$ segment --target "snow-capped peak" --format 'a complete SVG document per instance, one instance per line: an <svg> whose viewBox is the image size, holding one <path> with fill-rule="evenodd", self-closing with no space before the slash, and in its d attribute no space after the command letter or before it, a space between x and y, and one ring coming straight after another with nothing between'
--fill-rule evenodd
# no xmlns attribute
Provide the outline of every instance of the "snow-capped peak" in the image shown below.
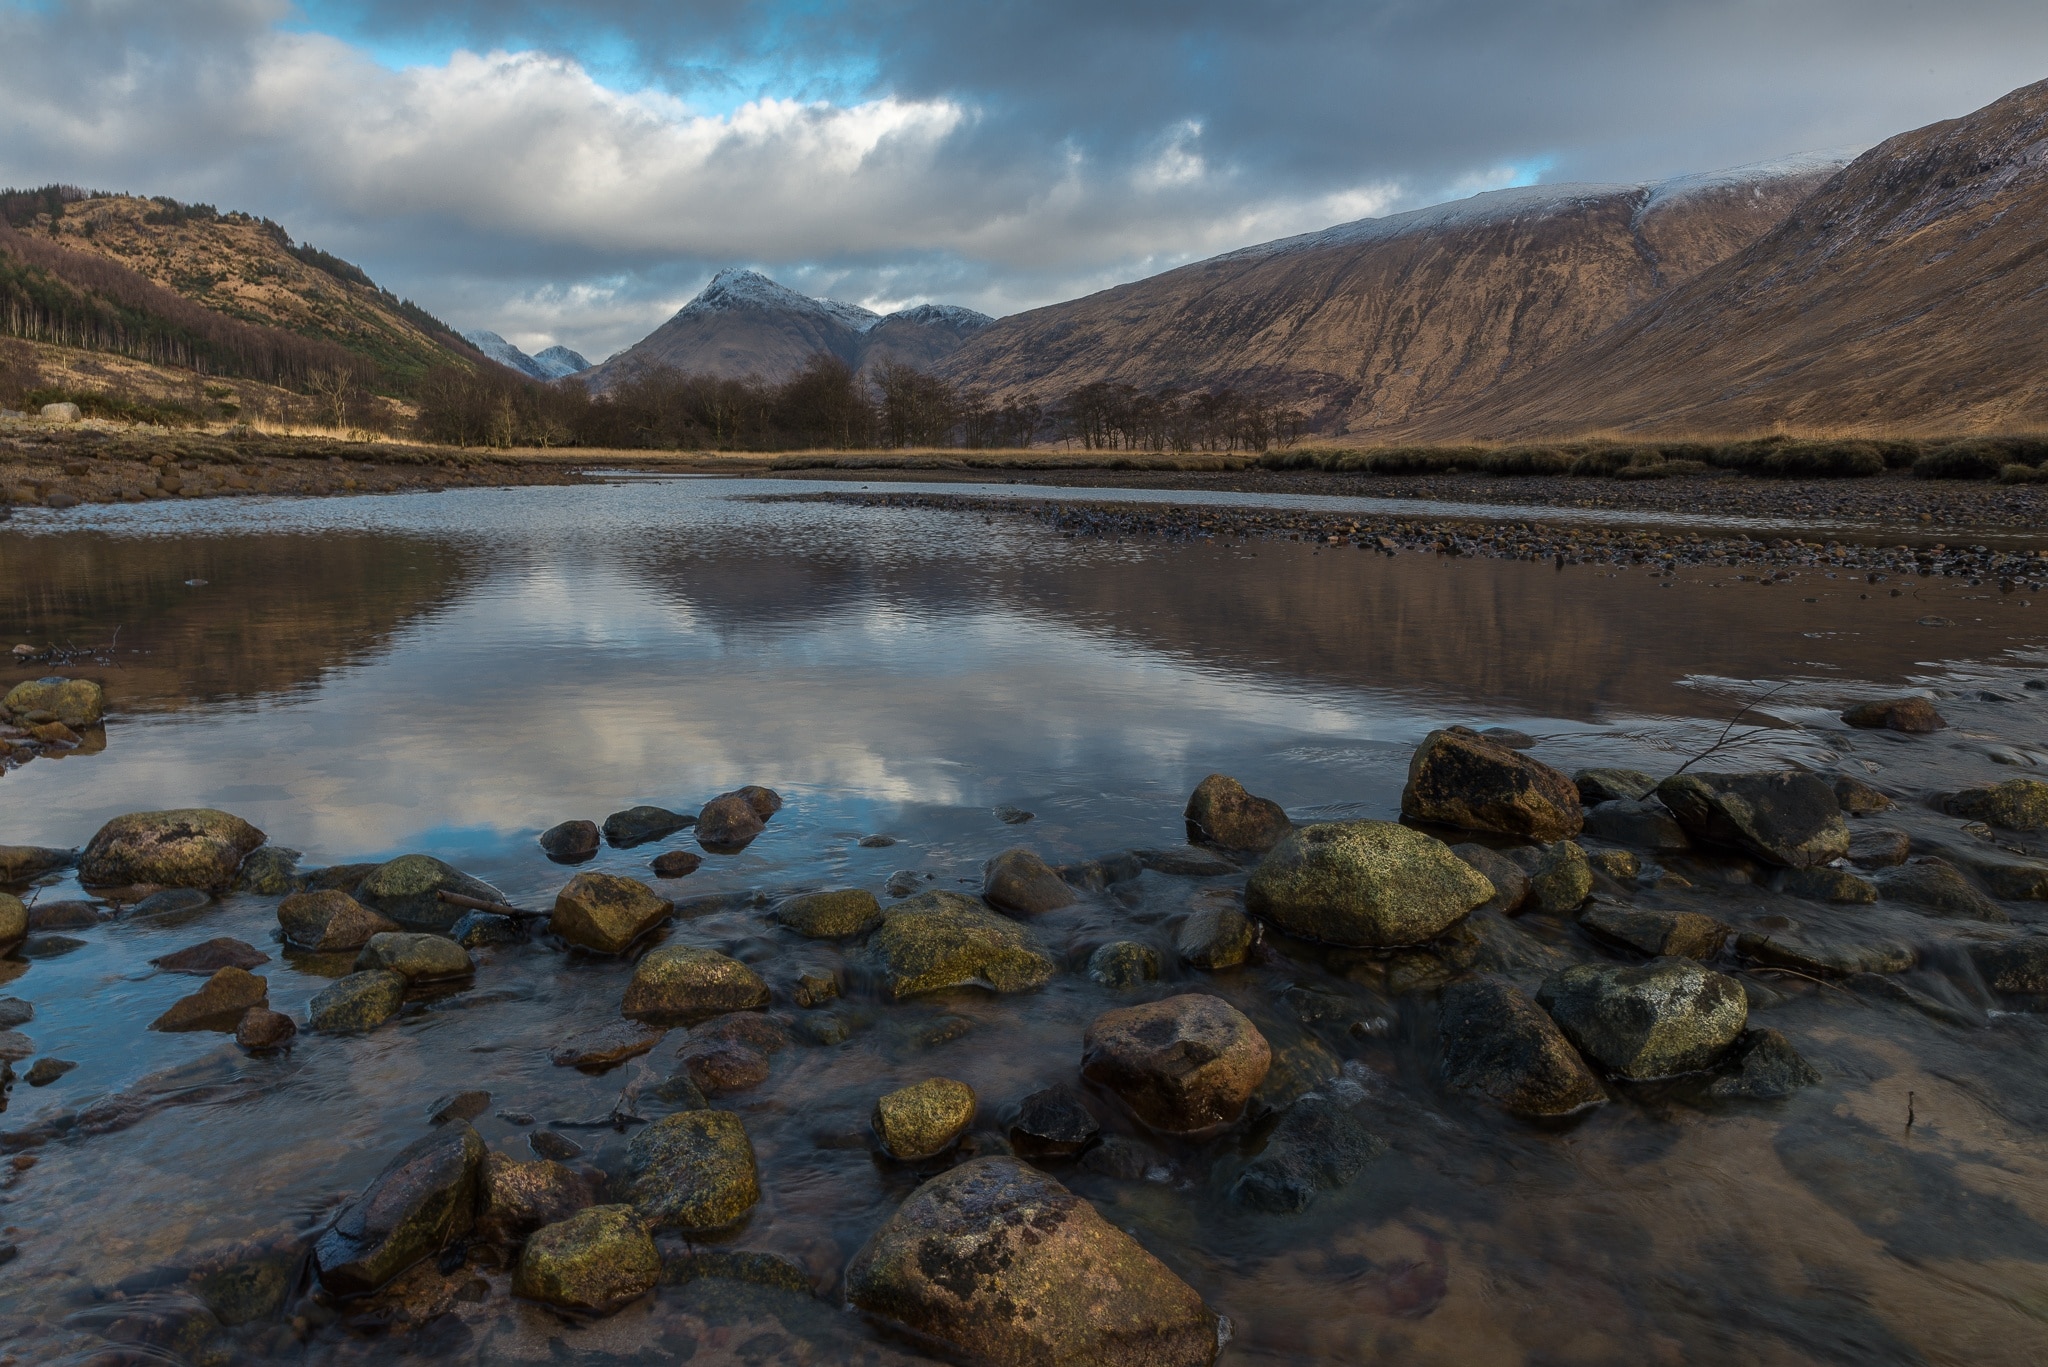
<svg viewBox="0 0 2048 1367"><path fill-rule="evenodd" d="M925 303L888 314L886 320L900 320L924 326L943 325L962 330L978 330L992 324L995 319L977 311L960 306Z"/></svg>
<svg viewBox="0 0 2048 1367"><path fill-rule="evenodd" d="M590 369L592 364L581 354L563 345L554 345L536 354L533 358L536 365L546 370L551 378L563 378Z"/></svg>
<svg viewBox="0 0 2048 1367"><path fill-rule="evenodd" d="M460 335L493 361L536 380L551 381L589 369L591 364L579 354L564 346L553 346L532 357L494 331L480 330L465 331Z"/></svg>
<svg viewBox="0 0 2048 1367"><path fill-rule="evenodd" d="M680 311L678 317L734 311L762 309L823 314L855 331L864 333L882 320L880 315L859 306L804 295L750 269L729 268L719 271L705 289Z"/></svg>

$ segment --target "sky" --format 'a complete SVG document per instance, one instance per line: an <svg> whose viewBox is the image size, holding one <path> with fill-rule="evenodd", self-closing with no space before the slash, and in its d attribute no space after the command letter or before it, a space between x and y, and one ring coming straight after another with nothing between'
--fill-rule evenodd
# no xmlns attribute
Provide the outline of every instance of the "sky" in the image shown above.
<svg viewBox="0 0 2048 1367"><path fill-rule="evenodd" d="M723 266L753 266L796 288L885 311L922 302L958 303L1000 315L1076 296L1239 246L1517 184L1649 180L1821 149L1860 149L2048 77L2048 7L2035 0L783 0L0 0L0 185L72 184L200 201L270 217L462 328L491 328L531 351L562 342L597 360L651 332Z"/></svg>

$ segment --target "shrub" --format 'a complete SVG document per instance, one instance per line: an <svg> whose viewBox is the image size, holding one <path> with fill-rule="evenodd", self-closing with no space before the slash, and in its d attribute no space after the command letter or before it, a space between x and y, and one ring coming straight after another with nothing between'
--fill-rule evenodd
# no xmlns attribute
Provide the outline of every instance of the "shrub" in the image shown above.
<svg viewBox="0 0 2048 1367"><path fill-rule="evenodd" d="M1980 439L1968 439L1949 443L1924 452L1911 466L1914 477L1934 479L1984 480L1999 477L2004 466L2010 463L1996 442Z"/></svg>

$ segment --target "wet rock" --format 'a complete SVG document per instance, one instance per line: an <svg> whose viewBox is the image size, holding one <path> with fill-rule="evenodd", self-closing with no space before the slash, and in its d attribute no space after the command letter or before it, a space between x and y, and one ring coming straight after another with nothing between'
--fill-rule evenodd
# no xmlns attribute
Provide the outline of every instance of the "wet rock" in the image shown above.
<svg viewBox="0 0 2048 1367"><path fill-rule="evenodd" d="M1982 822L1996 828L2020 831L2032 831L2048 827L2048 784L2036 779L2016 778L1989 787L1975 788L1940 796L1935 803L1938 809L1966 820Z"/></svg>
<svg viewBox="0 0 2048 1367"><path fill-rule="evenodd" d="M1100 1125L1080 1095L1072 1088L1062 1083L1026 1096L1008 1130L1008 1139L1016 1156L1037 1162L1075 1159L1100 1137Z"/></svg>
<svg viewBox="0 0 2048 1367"><path fill-rule="evenodd" d="M1841 810L1851 815L1869 815L1891 809L1895 805L1888 796L1871 784L1848 775L1836 775L1831 782Z"/></svg>
<svg viewBox="0 0 2048 1367"><path fill-rule="evenodd" d="M44 1087L60 1079L78 1066L76 1062L47 1056L38 1059L26 1072L25 1079L31 1087Z"/></svg>
<svg viewBox="0 0 2048 1367"><path fill-rule="evenodd" d="M531 1132L527 1137L529 1147L540 1161L565 1162L581 1156L584 1151L581 1145L552 1130L541 1129Z"/></svg>
<svg viewBox="0 0 2048 1367"><path fill-rule="evenodd" d="M265 979L235 967L223 967L212 974L200 989L174 1003L151 1024L150 1029L168 1032L195 1031L199 1030L233 1032L249 1008L267 1005L267 984Z"/></svg>
<svg viewBox="0 0 2048 1367"><path fill-rule="evenodd" d="M791 994L798 1006L806 1008L815 1008L840 997L840 988L836 977L827 974L805 973L797 978Z"/></svg>
<svg viewBox="0 0 2048 1367"><path fill-rule="evenodd" d="M489 1109L492 1093L478 1089L469 1089L449 1094L437 1099L428 1109L428 1122L435 1126L458 1120L471 1121L484 1114Z"/></svg>
<svg viewBox="0 0 2048 1367"><path fill-rule="evenodd" d="M713 798L699 813L696 828L697 839L704 848L715 853L733 853L742 849L761 833L767 820L781 807L781 799L770 790L751 786Z"/></svg>
<svg viewBox="0 0 2048 1367"><path fill-rule="evenodd" d="M1476 734L1498 745L1513 750L1525 750L1533 748L1537 743L1536 738L1528 733L1518 729L1501 726L1482 728Z"/></svg>
<svg viewBox="0 0 2048 1367"><path fill-rule="evenodd" d="M2010 854L2000 850L1969 844L1959 844L1945 852L1950 860L1985 885L1995 897L2017 900L2048 900L2048 862Z"/></svg>
<svg viewBox="0 0 2048 1367"><path fill-rule="evenodd" d="M1185 918L1176 932L1175 951L1183 962L1193 967L1214 971L1240 966L1247 961L1258 938L1255 924L1235 904L1220 903L1198 907Z"/></svg>
<svg viewBox="0 0 2048 1367"><path fill-rule="evenodd" d="M1575 842L1567 840L1541 847L1520 847L1510 852L1510 858L1527 874L1529 889L1526 908L1554 915L1571 911L1583 904L1592 891L1592 871L1583 849Z"/></svg>
<svg viewBox="0 0 2048 1367"><path fill-rule="evenodd" d="M29 931L29 913L23 902L10 894L0 893L0 946L11 945L23 939Z"/></svg>
<svg viewBox="0 0 2048 1367"><path fill-rule="evenodd" d="M208 892L197 889L169 889L151 894L129 908L128 918L131 922L161 917L166 918L181 916L201 910L212 904L212 898Z"/></svg>
<svg viewBox="0 0 2048 1367"><path fill-rule="evenodd" d="M1139 879L1146 868L1134 852L1125 851L1061 866L1056 871L1067 884L1082 891L1098 892Z"/></svg>
<svg viewBox="0 0 2048 1367"><path fill-rule="evenodd" d="M36 1046L29 1037L18 1032L0 1032L0 1060L10 1064L31 1056L36 1052ZM10 1070L7 1076L11 1080L12 1074Z"/></svg>
<svg viewBox="0 0 2048 1367"><path fill-rule="evenodd" d="M590 1070L604 1070L651 1051L668 1033L666 1029L635 1021L610 1022L599 1028L575 1033L552 1050L549 1057L554 1065Z"/></svg>
<svg viewBox="0 0 2048 1367"><path fill-rule="evenodd" d="M1015 847L993 857L984 864L983 898L992 906L1020 915L1035 915L1069 905L1075 900L1073 890L1039 855L1024 847Z"/></svg>
<svg viewBox="0 0 2048 1367"><path fill-rule="evenodd" d="M102 827L87 845L78 863L81 883L104 886L148 884L174 888L228 888L244 858L265 842L265 834L240 818L214 809L181 809L119 816Z"/></svg>
<svg viewBox="0 0 2048 1367"><path fill-rule="evenodd" d="M576 875L558 894L548 923L550 931L571 944L600 954L619 954L672 915L673 904L636 879L594 872Z"/></svg>
<svg viewBox="0 0 2048 1367"><path fill-rule="evenodd" d="M284 1047L296 1036L297 1025L289 1015L263 1007L254 1007L247 1011L235 1027L235 1041L241 1047L253 1053L269 1052Z"/></svg>
<svg viewBox="0 0 2048 1367"><path fill-rule="evenodd" d="M860 848L887 848L899 843L896 838L885 834L873 834L861 838L857 843Z"/></svg>
<svg viewBox="0 0 2048 1367"><path fill-rule="evenodd" d="M35 1011L32 1004L18 997L0 998L0 1030L10 1031L34 1019Z"/></svg>
<svg viewBox="0 0 2048 1367"><path fill-rule="evenodd" d="M364 1032L373 1029L396 1014L403 1003L406 981L401 975L385 970L371 970L351 974L338 980L314 996L309 1003L309 1028L315 1032L331 1034Z"/></svg>
<svg viewBox="0 0 2048 1367"><path fill-rule="evenodd" d="M632 1174L630 1190L635 1209L651 1226L706 1233L729 1226L744 1216L760 1198L753 1147L738 1116L726 1111L694 1110L672 1114L640 1130L628 1145L627 1162Z"/></svg>
<svg viewBox="0 0 2048 1367"><path fill-rule="evenodd" d="M589 1182L557 1161L545 1159L523 1162L493 1152L486 1156L483 1172L483 1198L477 1233L497 1242L515 1242L537 1228L570 1218L592 1204Z"/></svg>
<svg viewBox="0 0 2048 1367"><path fill-rule="evenodd" d="M1330 944L1367 948L1418 944L1432 939L1494 895L1494 887L1439 840L1395 823L1348 821L1299 827L1268 854L1251 875L1246 892L1247 910L1293 935Z"/></svg>
<svg viewBox="0 0 2048 1367"><path fill-rule="evenodd" d="M1880 939L1860 939L1822 934L1791 927L1745 931L1737 936L1736 947L1740 954L1758 963L1809 974L1899 973L1911 969L1918 958L1912 948L1902 943Z"/></svg>
<svg viewBox="0 0 2048 1367"><path fill-rule="evenodd" d="M443 891L479 900L502 904L506 899L495 887L468 875L440 860L424 854L406 854L379 866L362 879L354 893L359 902L410 929L444 934L460 917L465 909L442 901L438 895Z"/></svg>
<svg viewBox="0 0 2048 1367"><path fill-rule="evenodd" d="M1035 813L1013 805L998 805L992 809L994 815L1005 824L1012 825L1024 824L1034 819Z"/></svg>
<svg viewBox="0 0 2048 1367"><path fill-rule="evenodd" d="M2010 915L1973 886L1951 866L1943 861L1927 858L1878 873L1876 883L1883 896L1941 917L1973 920L1997 924L2009 923Z"/></svg>
<svg viewBox="0 0 2048 1367"><path fill-rule="evenodd" d="M1974 964L1988 986L2001 993L2036 995L2048 994L2048 935L2032 935L1994 943L1971 943L1968 951Z"/></svg>
<svg viewBox="0 0 2048 1367"><path fill-rule="evenodd" d="M673 879L685 877L699 869L703 861L700 855L688 850L670 850L656 857L651 864L651 870L658 878Z"/></svg>
<svg viewBox="0 0 2048 1367"><path fill-rule="evenodd" d="M886 881L885 890L891 897L906 898L916 893L920 885L926 879L915 869L903 869L892 872Z"/></svg>
<svg viewBox="0 0 2048 1367"><path fill-rule="evenodd" d="M1530 1118L1563 1117L1603 1103L1607 1097L1595 1076L1552 1019L1504 977L1485 975L1458 980L1444 989L1440 1026L1444 1078L1450 1086L1483 1095L1508 1112Z"/></svg>
<svg viewBox="0 0 2048 1367"><path fill-rule="evenodd" d="M98 910L89 902L69 900L52 902L40 902L26 909L26 927L28 931L60 931L98 928L101 919Z"/></svg>
<svg viewBox="0 0 2048 1367"><path fill-rule="evenodd" d="M900 1161L917 1162L932 1158L952 1147L973 1121L977 1102L973 1088L951 1079L937 1076L884 1095L875 1103L870 1122L886 1153Z"/></svg>
<svg viewBox="0 0 2048 1367"><path fill-rule="evenodd" d="M600 848L600 833L596 824L587 820L569 820L546 829L539 837L539 844L550 860L561 863L575 863L594 857Z"/></svg>
<svg viewBox="0 0 2048 1367"><path fill-rule="evenodd" d="M1622 850L1597 850L1587 852L1587 860L1595 870L1619 882L1632 881L1640 876L1643 866L1640 857L1632 851Z"/></svg>
<svg viewBox="0 0 2048 1367"><path fill-rule="evenodd" d="M23 941L15 952L17 958L27 960L52 959L86 947L87 941L55 934L33 934Z"/></svg>
<svg viewBox="0 0 2048 1367"><path fill-rule="evenodd" d="M1192 877L1214 877L1231 875L1241 871L1238 864L1220 853L1195 847L1140 849L1131 852L1143 868L1169 876Z"/></svg>
<svg viewBox="0 0 2048 1367"><path fill-rule="evenodd" d="M1581 964L1545 979L1537 998L1585 1057L1631 1080L1647 1080L1695 1071L1711 1066L1724 1055L1746 1025L1747 999L1739 983L1686 958L1661 958L1639 966Z"/></svg>
<svg viewBox="0 0 2048 1367"><path fill-rule="evenodd" d="M1450 847L1452 853L1488 880L1495 890L1494 895L1475 910L1490 910L1509 916L1517 914L1523 907L1529 893L1529 875L1512 859L1502 852L1474 843L1467 842Z"/></svg>
<svg viewBox="0 0 2048 1367"><path fill-rule="evenodd" d="M1092 952L1087 962L1086 972L1093 981L1112 988L1128 987L1156 980L1161 970L1160 956L1151 947L1135 941L1123 940L1106 943Z"/></svg>
<svg viewBox="0 0 2048 1367"><path fill-rule="evenodd" d="M630 848L658 840L695 824L695 818L652 805L637 805L628 809L610 814L604 822L602 834L605 841L616 848Z"/></svg>
<svg viewBox="0 0 2048 1367"><path fill-rule="evenodd" d="M1261 1153L1245 1168L1229 1191L1235 1201L1250 1208L1273 1213L1297 1213L1308 1208L1320 1191L1341 1189L1388 1149L1385 1141L1370 1131L1347 1107L1330 1098L1312 1094L1297 1100L1283 1112Z"/></svg>
<svg viewBox="0 0 2048 1367"><path fill-rule="evenodd" d="M1637 849L1655 852L1682 852L1692 848L1692 842L1679 822L1661 802L1653 800L1611 800L1588 809L1585 814L1584 833L1588 836Z"/></svg>
<svg viewBox="0 0 2048 1367"><path fill-rule="evenodd" d="M1738 849L1766 863L1791 868L1809 868L1845 856L1851 836L1830 783L1812 773L1788 772L1747 774L1678 774L1661 782L1657 795L1695 840Z"/></svg>
<svg viewBox="0 0 2048 1367"><path fill-rule="evenodd" d="M26 883L43 874L71 867L77 860L76 852L45 847L0 845L0 883L19 884Z"/></svg>
<svg viewBox="0 0 2048 1367"><path fill-rule="evenodd" d="M1841 714L1841 720L1849 727L1863 729L1882 729L1915 734L1925 734L1944 729L1947 724L1927 697L1908 696L1899 698L1865 702L1851 707Z"/></svg>
<svg viewBox="0 0 2048 1367"><path fill-rule="evenodd" d="M1590 908L1578 919L1581 926L1603 940L1630 948L1651 957L1675 957L1706 960L1718 953L1727 939L1729 928L1710 917L1696 913L1633 908L1604 902Z"/></svg>
<svg viewBox="0 0 2048 1367"><path fill-rule="evenodd" d="M778 923L808 938L839 939L864 935L879 925L881 918L880 904L873 894L859 888L805 894L786 899L775 906L771 914Z"/></svg>
<svg viewBox="0 0 2048 1367"><path fill-rule="evenodd" d="M68 727L77 728L97 725L105 719L105 701L102 686L92 681L47 677L17 684L8 691L0 705L17 717L26 717L31 713L48 714L51 719Z"/></svg>
<svg viewBox="0 0 2048 1367"><path fill-rule="evenodd" d="M734 1012L703 1021L689 1030L690 1041L720 1041L742 1044L763 1054L771 1055L792 1047L794 1040L787 1027L774 1017L754 1012Z"/></svg>
<svg viewBox="0 0 2048 1367"><path fill-rule="evenodd" d="M1117 1094L1146 1125L1168 1134L1200 1134L1234 1122L1272 1064L1272 1050L1252 1022L1224 1000L1205 994L1185 994L1155 1002L1107 1011L1096 1017L1084 1033L1082 1070L1085 1077Z"/></svg>
<svg viewBox="0 0 2048 1367"><path fill-rule="evenodd" d="M1707 1091L1716 1099L1774 1100L1789 1096L1801 1088L1817 1085L1823 1080L1820 1074L1802 1057L1781 1032L1773 1029L1748 1029L1738 1039Z"/></svg>
<svg viewBox="0 0 2048 1367"><path fill-rule="evenodd" d="M702 1040L692 1039L678 1053L678 1063L696 1087L708 1098L748 1090L766 1081L771 1073L770 1059L760 1051L739 1042L718 1039Z"/></svg>
<svg viewBox="0 0 2048 1367"><path fill-rule="evenodd" d="M594 1206L563 1221L540 1228L525 1244L512 1285L516 1296L584 1314L608 1315L653 1290L660 1280L662 1264L650 1232L629 1205Z"/></svg>
<svg viewBox="0 0 2048 1367"><path fill-rule="evenodd" d="M1293 826L1280 804L1249 794L1237 780L1221 774L1210 774L1196 787L1183 812L1190 841L1211 844L1230 849L1264 853L1284 838Z"/></svg>
<svg viewBox="0 0 2048 1367"><path fill-rule="evenodd" d="M281 896L297 889L299 876L297 867L300 856L299 852L281 847L265 845L246 856L238 870L232 887L232 891L267 896Z"/></svg>
<svg viewBox="0 0 2048 1367"><path fill-rule="evenodd" d="M1056 964L1029 930L1009 918L991 911L975 899L944 891L930 891L888 909L881 926L870 936L866 952L882 977L885 992L893 1000L964 986L980 986L1003 994L1026 991L1042 986L1056 972Z"/></svg>
<svg viewBox="0 0 2048 1367"><path fill-rule="evenodd" d="M868 1315L901 1327L967 1360L1009 1364L1090 1364L1094 1367L1209 1367L1218 1352L1218 1318L1185 1283L1084 1201L1041 1172L1015 1159L991 1156L963 1164L921 1185L856 1256L846 1271L847 1301Z"/></svg>
<svg viewBox="0 0 2048 1367"><path fill-rule="evenodd" d="M1860 827L1853 832L1848 855L1849 861L1859 867L1868 869L1890 867L1904 863L1911 851L1911 841L1906 832L1880 827Z"/></svg>
<svg viewBox="0 0 2048 1367"><path fill-rule="evenodd" d="M730 1011L749 1010L767 1005L770 993L764 981L749 967L717 951L684 944L669 944L653 949L639 961L622 1003L622 1013L631 1019L660 1022L687 1022Z"/></svg>
<svg viewBox="0 0 2048 1367"><path fill-rule="evenodd" d="M1825 865L1806 869L1792 870L1785 875L1781 887L1790 895L1809 900L1841 904L1866 904L1876 901L1878 890L1876 885L1843 869Z"/></svg>
<svg viewBox="0 0 2048 1367"><path fill-rule="evenodd" d="M165 972L202 975L209 975L224 967L251 969L269 961L269 956L242 941L228 937L217 937L149 961L152 965Z"/></svg>
<svg viewBox="0 0 2048 1367"><path fill-rule="evenodd" d="M373 863L356 863L331 866L306 871L300 875L301 890L311 892L334 890L354 895L364 879L381 866Z"/></svg>
<svg viewBox="0 0 2048 1367"><path fill-rule="evenodd" d="M1579 770L1573 774L1573 782L1579 793L1582 803L1588 808L1611 801L1640 801L1648 798L1654 793L1658 780L1647 774L1633 769L1593 767Z"/></svg>
<svg viewBox="0 0 2048 1367"><path fill-rule="evenodd" d="M398 974L410 983L464 977L474 972L474 965L466 951L449 939L438 935L387 931L371 937L357 958L355 967L358 972L387 970Z"/></svg>
<svg viewBox="0 0 2048 1367"><path fill-rule="evenodd" d="M372 1292L418 1261L436 1253L473 1229L479 1203L485 1146L468 1124L457 1122L407 1145L344 1210L315 1245L314 1259L321 1285L332 1295L351 1296Z"/></svg>
<svg viewBox="0 0 2048 1367"><path fill-rule="evenodd" d="M527 939L526 932L519 922L506 915L475 910L469 910L447 932L450 939L465 949L472 949L521 943Z"/></svg>
<svg viewBox="0 0 2048 1367"><path fill-rule="evenodd" d="M1579 834L1583 821L1577 786L1561 772L1461 727L1430 732L1412 758L1401 805L1403 819L1513 836L1546 844Z"/></svg>

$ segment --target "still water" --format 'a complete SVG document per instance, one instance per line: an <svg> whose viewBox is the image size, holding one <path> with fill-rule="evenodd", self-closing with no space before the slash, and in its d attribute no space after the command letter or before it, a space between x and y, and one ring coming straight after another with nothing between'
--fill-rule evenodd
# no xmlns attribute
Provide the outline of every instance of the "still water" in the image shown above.
<svg viewBox="0 0 2048 1367"><path fill-rule="evenodd" d="M1780 685L1739 762L1848 768L1902 794L2000 779L2048 756L2038 665L2048 605L1929 579L1881 588L1811 572L1769 589L1699 570L1662 589L1647 574L1298 546L1074 541L984 516L760 500L749 482L624 480L603 485L338 500L216 502L19 516L0 533L0 641L97 649L111 710L103 753L37 761L0 778L0 843L78 846L119 813L202 804L237 812L315 866L432 852L539 908L570 875L534 843L542 828L649 802L685 811L747 782L775 787L787 804L750 848L659 888L673 898L727 894L669 932L750 962L781 993L802 971L841 973L846 1042L782 1052L767 1083L717 1103L741 1114L759 1156L764 1200L725 1246L784 1254L804 1269L818 1295L699 1281L588 1326L510 1300L503 1273L461 1269L429 1323L289 1326L285 1310L193 1344L194 1270L313 1227L426 1127L430 1103L457 1088L487 1088L486 1142L524 1160L532 1127L606 1116L626 1088L652 1089L673 1067L674 1043L601 1077L549 1065L562 1035L614 1019L630 965L570 959L540 943L480 951L475 985L356 1039L305 1036L282 1058L245 1058L221 1036L144 1029L199 980L153 971L150 958L222 934L264 949L271 1006L292 1013L348 966L284 951L271 899L240 895L174 918L109 918L66 953L8 964L36 1050L80 1065L50 1087L14 1085L0 1129L24 1132L57 1111L117 1116L33 1149L0 1205L0 1352L23 1364L142 1338L167 1362L898 1362L918 1357L836 1306L843 1265L919 1180L876 1154L866 1117L877 1094L940 1073L977 1089L981 1152L999 1144L1007 1104L1077 1073L1082 1028L1121 997L1073 972L1026 999L953 994L889 1007L859 990L858 953L776 930L762 909L778 895L917 873L924 886L974 890L984 858L1022 842L1055 862L1184 840L1180 806L1205 773L1226 771L1302 818L1393 815L1414 743L1447 722L1520 727L1560 769L1615 763L1662 773L1710 742L1741 703ZM1568 1129L1534 1129L1443 1090L1433 1079L1435 1002L1293 944L1270 942L1250 966L1214 975L1172 966L1152 996L1197 988L1227 997L1308 1070L1343 1068L1392 1152L1301 1216L1254 1214L1223 1198L1255 1139L1163 1145L1144 1177L1058 1172L1189 1281L1234 1327L1225 1362L2037 1364L2048 1357L2048 1027L1930 966L1907 977L1964 1009L1969 1025L1796 980L1757 1022L1785 1031L1827 1081L1784 1102L1705 1106L1629 1093ZM1033 923L1070 967L1109 938L1171 939L1200 882L1151 874ZM1939 688L1954 730L1924 741L1846 732L1832 717L1845 701L1904 686ZM1385 1030L1319 1033L1286 1005L1293 985L1350 994ZM1683 904L1733 923L1787 914L1771 893L1704 882ZM1910 911L1792 905L1797 917L1935 935ZM1532 945L1592 958L1569 923L1523 918ZM580 866L636 876L689 833ZM615 1167L624 1135L570 1126L591 1164ZM1892 823L1938 843L1956 824L1909 813ZM37 899L81 895L58 878Z"/></svg>

